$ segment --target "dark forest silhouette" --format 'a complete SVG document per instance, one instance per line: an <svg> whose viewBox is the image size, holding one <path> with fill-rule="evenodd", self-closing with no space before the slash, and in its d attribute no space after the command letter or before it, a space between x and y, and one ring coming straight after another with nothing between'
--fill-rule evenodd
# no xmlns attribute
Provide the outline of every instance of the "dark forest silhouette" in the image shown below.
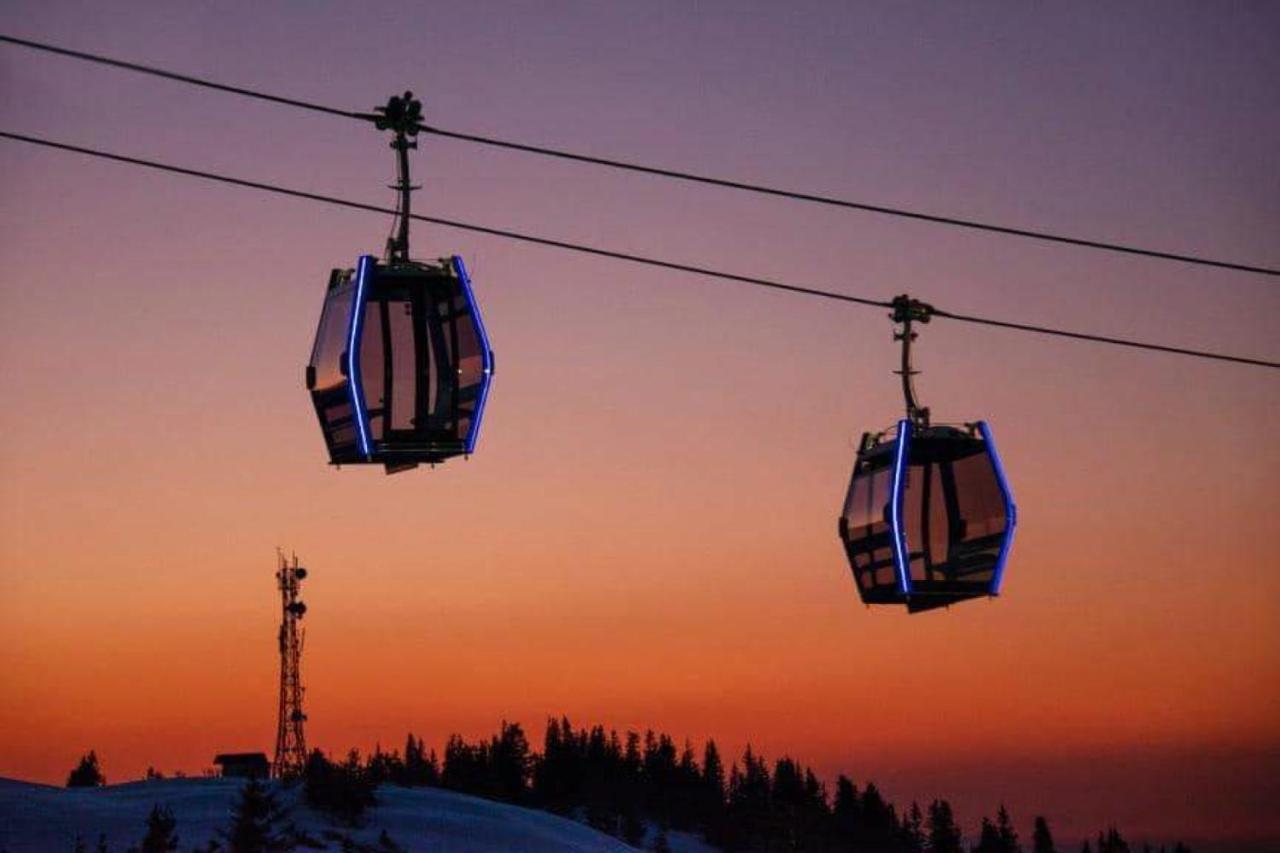
<svg viewBox="0 0 1280 853"><path fill-rule="evenodd" d="M402 751L385 752L379 747L363 759L353 748L340 763L314 749L298 782L308 805L346 826L359 826L367 809L376 805L378 786L435 787L546 811L577 820L635 846L669 851L668 833L677 831L701 836L724 851L819 851L836 853L1070 853L1056 844L1046 817L1036 815L1029 847L1022 843L1003 804L993 817L982 816L978 837L966 848L957 817L947 799L900 808L885 798L872 781L859 788L849 777L840 774L831 793L809 768L786 756L770 763L750 747L727 768L714 740L708 740L699 754L688 740L678 747L668 734L607 731L603 726L575 729L566 718L548 720L540 753L533 750L520 724L503 722L495 735L472 743L455 734L448 738L442 760L411 732ZM292 827L269 787L255 780L242 789L230 826L212 848L235 851L286 850L311 847L317 843ZM1154 853L1151 847L1132 848L1114 827L1083 843L1082 853ZM177 831L170 813L157 806L149 819L144 850L161 850ZM103 779L92 751L71 774L68 784L96 784L90 778ZM394 850L397 846L385 834L377 849ZM1171 853L1191 853L1181 842Z"/></svg>

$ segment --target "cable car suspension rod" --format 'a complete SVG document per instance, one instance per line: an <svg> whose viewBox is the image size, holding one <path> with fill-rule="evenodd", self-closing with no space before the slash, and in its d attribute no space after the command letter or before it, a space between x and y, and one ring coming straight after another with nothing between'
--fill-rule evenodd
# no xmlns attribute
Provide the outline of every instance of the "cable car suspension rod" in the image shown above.
<svg viewBox="0 0 1280 853"><path fill-rule="evenodd" d="M894 302L873 299L692 265L453 220L411 213L409 218L446 227L585 254L756 286L796 294L879 308L894 308ZM382 206L138 158L7 131L0 131L0 138L66 151L152 169L276 194L317 201L337 206L396 216L398 211ZM933 308L930 315L958 321L1118 346L1262 367L1280 370L1280 362L1138 341L954 313Z"/></svg>
<svg viewBox="0 0 1280 853"><path fill-rule="evenodd" d="M907 416L914 425L921 427L929 427L929 408L920 406L914 388L913 377L920 372L913 369L912 360L912 343L917 339L917 334L913 329L913 323L928 323L935 310L932 306L903 294L895 298L892 303L893 312L890 316L893 322L902 326L901 331L895 330L893 339L902 343L901 354L901 369L896 371L901 377Z"/></svg>
<svg viewBox="0 0 1280 853"><path fill-rule="evenodd" d="M411 193L421 187L411 185L408 151L417 148L416 140L410 140L418 134L421 123L421 102L413 98L412 92L406 91L403 96L391 96L386 105L375 108L375 113L360 116L373 122L377 130L392 130L395 135L390 147L397 152L397 183L391 187L399 192L397 209L398 231L396 236L389 238L387 245L387 258L393 262L407 262L409 258L409 221L413 218L411 208Z"/></svg>
<svg viewBox="0 0 1280 853"><path fill-rule="evenodd" d="M635 163L444 129L418 122L417 131L445 138L660 177L847 209L1071 246L1280 277L1280 268L1211 259L1200 256L1169 252L1104 241L1071 237L1049 232L1002 225L790 190ZM146 65L1 34L0 42L149 75L241 96L345 118L368 120L374 118L367 114L226 84Z"/></svg>

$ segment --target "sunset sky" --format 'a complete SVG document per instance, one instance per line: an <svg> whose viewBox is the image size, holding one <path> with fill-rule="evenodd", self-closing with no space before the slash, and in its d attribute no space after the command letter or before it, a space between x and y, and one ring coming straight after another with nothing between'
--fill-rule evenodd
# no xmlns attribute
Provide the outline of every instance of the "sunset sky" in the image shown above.
<svg viewBox="0 0 1280 853"><path fill-rule="evenodd" d="M465 257L498 360L486 422L474 457L408 473L330 467L302 378L329 270L383 249L390 218L274 197L0 140L0 775L60 783L81 752L96 748L113 783L155 768L199 774L217 752L273 749L277 673L275 547L295 549L308 569L305 659L309 744L329 750L401 746L409 729L438 746L451 731L474 737L518 719L539 745L546 714L757 750L878 783L898 803L948 796L970 832L1003 801L1023 829L1045 812L1064 843L1114 822L1130 837L1280 838L1280 551L1277 547L1278 372L935 321L921 332L917 390L939 420L991 422L1020 511L1003 597L915 616L860 604L835 529L859 433L889 425L902 410L890 324L883 311L806 299L415 224L413 255ZM1267 265L1280 266L1280 7L1273 3L319 3L113 3L7 2L0 31L362 111L410 87L439 126L878 203ZM883 299L906 291L944 309L1272 359L1280 358L1280 284L1273 278L1049 245L664 181L425 137L415 157L416 211ZM362 125L0 45L0 127L389 206L394 168L385 138Z"/></svg>

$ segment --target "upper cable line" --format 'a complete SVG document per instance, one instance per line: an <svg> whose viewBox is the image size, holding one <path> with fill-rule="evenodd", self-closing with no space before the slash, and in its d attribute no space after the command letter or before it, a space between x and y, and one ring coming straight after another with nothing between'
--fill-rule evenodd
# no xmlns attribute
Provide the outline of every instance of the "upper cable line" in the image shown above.
<svg viewBox="0 0 1280 853"><path fill-rule="evenodd" d="M416 126L419 132L443 138L697 184L747 192L808 203L1069 246L1276 277L1280 277L1280 268L1210 258L1203 256L1159 250L1128 244L1070 236L1042 230L1013 226L799 191L701 174L453 130L423 123ZM218 82L204 78L0 33L0 42L153 76L173 81L339 117L367 121L376 119L373 115Z"/></svg>
<svg viewBox="0 0 1280 853"><path fill-rule="evenodd" d="M537 245L728 281L789 293L878 308L895 309L894 301L876 299L672 261L456 220L410 213L409 218L442 226ZM190 177L354 209L397 216L400 210L318 193L140 158L133 157L14 132L0 131L1 138ZM1166 345L958 313L931 308L933 316L954 321L1090 342L1280 370L1280 361L1276 361Z"/></svg>

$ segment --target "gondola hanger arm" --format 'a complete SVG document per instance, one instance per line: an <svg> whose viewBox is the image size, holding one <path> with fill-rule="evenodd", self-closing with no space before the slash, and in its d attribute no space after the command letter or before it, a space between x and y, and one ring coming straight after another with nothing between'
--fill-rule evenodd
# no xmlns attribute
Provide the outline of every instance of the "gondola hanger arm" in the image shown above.
<svg viewBox="0 0 1280 853"><path fill-rule="evenodd" d="M397 215L398 228L396 235L388 239L386 253L390 262L407 262L409 258L409 223L412 218L411 193L421 187L412 185L410 179L409 150L417 148L416 137L423 125L421 121L422 107L421 101L414 98L412 91L406 90L403 95L390 97L385 105L376 107L374 113L360 113L358 117L372 122L379 131L392 131L394 136L390 146L397 154L397 183L391 187L399 192Z"/></svg>
<svg viewBox="0 0 1280 853"><path fill-rule="evenodd" d="M929 425L930 414L928 408L920 405L914 388L913 377L918 374L912 363L912 343L918 338L912 324L929 322L934 313L934 308L929 304L902 294L893 299L890 317L893 322L900 325L902 329L894 331L894 340L901 342L901 367L896 373L901 376L907 418L915 425L925 427Z"/></svg>

